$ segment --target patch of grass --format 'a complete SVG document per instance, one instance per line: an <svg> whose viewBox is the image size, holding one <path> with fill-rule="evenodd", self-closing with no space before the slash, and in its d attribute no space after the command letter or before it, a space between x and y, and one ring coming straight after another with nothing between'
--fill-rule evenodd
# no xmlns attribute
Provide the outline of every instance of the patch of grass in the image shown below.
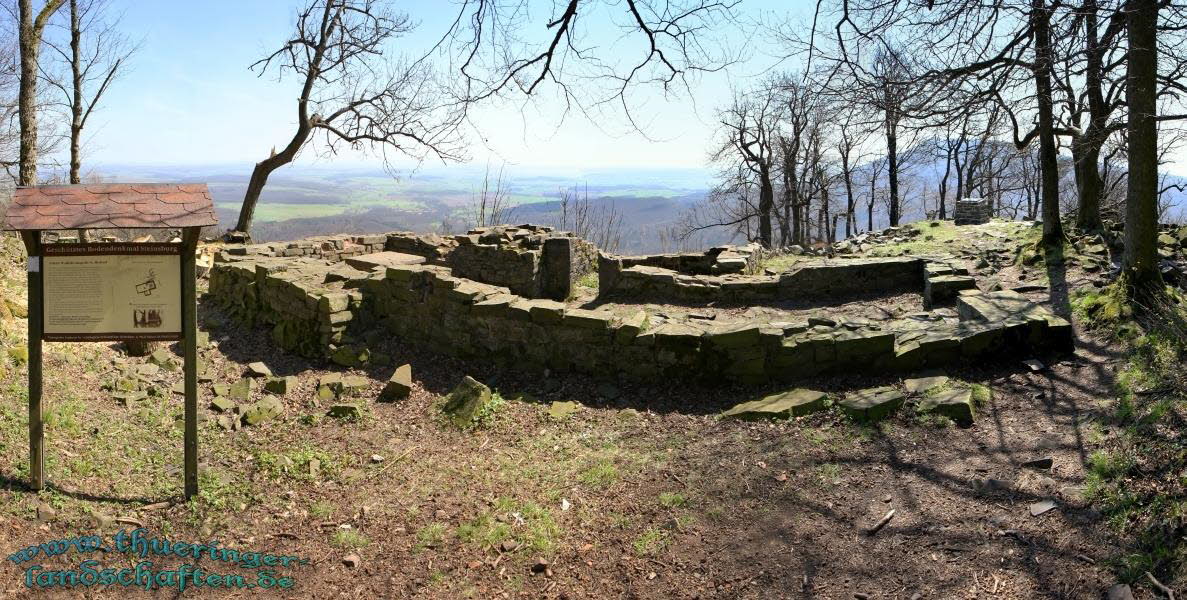
<svg viewBox="0 0 1187 600"><path fill-rule="evenodd" d="M666 508L678 508L686 506L689 502L687 498L682 494L674 492L664 492L659 494L658 498L660 505Z"/></svg>
<svg viewBox="0 0 1187 600"><path fill-rule="evenodd" d="M432 522L417 531L416 536L417 541L413 548L413 552L417 552L440 545L444 538L447 528L445 524L438 522Z"/></svg>
<svg viewBox="0 0 1187 600"><path fill-rule="evenodd" d="M1093 424L1086 439L1098 448L1089 455L1085 495L1101 512L1109 525L1131 542L1126 550L1110 560L1109 565L1123 583L1144 582L1147 570L1163 581L1179 579L1187 569L1187 500L1187 433L1181 425L1187 415L1187 300L1174 290L1152 296L1144 312L1136 315L1127 299L1123 279L1104 290L1077 295L1072 305L1082 321L1102 335L1125 343L1126 362L1116 375L1113 409L1101 424Z"/></svg>
<svg viewBox="0 0 1187 600"><path fill-rule="evenodd" d="M588 273L579 278L576 282L576 286L592 289L597 289L599 286L599 281L598 274L596 271Z"/></svg>
<svg viewBox="0 0 1187 600"><path fill-rule="evenodd" d="M601 460L581 473L578 478L581 483L595 487L607 487L620 480L620 474L616 465L612 462L608 460Z"/></svg>
<svg viewBox="0 0 1187 600"><path fill-rule="evenodd" d="M247 502L250 498L250 487L246 481L238 478L230 472L220 473L210 470L199 471L199 491L198 498L202 507L216 511L220 511L234 509Z"/></svg>
<svg viewBox="0 0 1187 600"><path fill-rule="evenodd" d="M842 469L841 465L833 463L824 463L817 468L822 482L831 484L836 482L840 477L842 473Z"/></svg>
<svg viewBox="0 0 1187 600"><path fill-rule="evenodd" d="M367 546L370 542L367 537L357 530L353 529L337 529L331 539L331 543L336 547L346 549L355 549Z"/></svg>
<svg viewBox="0 0 1187 600"><path fill-rule="evenodd" d="M657 527L650 527L633 541L633 548L636 554L640 556L652 556L657 554L663 550L667 545L669 541L667 532Z"/></svg>
<svg viewBox="0 0 1187 600"><path fill-rule="evenodd" d="M978 383L973 383L968 386L972 392L972 399L975 406L979 408L982 407L990 401L992 397L992 389L986 385Z"/></svg>
<svg viewBox="0 0 1187 600"><path fill-rule="evenodd" d="M511 537L511 527L506 523L500 522L490 514L483 514L458 527L457 536L463 543L476 545L483 549L490 549Z"/></svg>
<svg viewBox="0 0 1187 600"><path fill-rule="evenodd" d="M323 500L319 500L312 503L309 508L310 515L316 518L323 519L330 517L334 513L335 509L333 504Z"/></svg>
<svg viewBox="0 0 1187 600"><path fill-rule="evenodd" d="M259 469L267 473L274 478L286 477L294 479L309 480L330 476L336 473L339 467L339 460L332 454L327 451L309 446L278 453L267 451L257 452L255 460Z"/></svg>
<svg viewBox="0 0 1187 600"><path fill-rule="evenodd" d="M474 427L487 427L493 424L498 414L502 412L507 406L507 401L499 392L495 391L492 395L491 401L482 407L475 416L474 423Z"/></svg>
<svg viewBox="0 0 1187 600"><path fill-rule="evenodd" d="M932 413L917 412L914 416L915 424L921 427L927 427L939 429L947 428L953 426L954 422L948 417Z"/></svg>

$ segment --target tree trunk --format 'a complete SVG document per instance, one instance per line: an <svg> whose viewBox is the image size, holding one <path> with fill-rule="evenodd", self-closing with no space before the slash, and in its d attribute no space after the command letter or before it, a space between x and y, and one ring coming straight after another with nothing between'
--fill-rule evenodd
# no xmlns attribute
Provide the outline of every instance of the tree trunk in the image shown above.
<svg viewBox="0 0 1187 600"><path fill-rule="evenodd" d="M1097 23L1097 0L1084 0L1082 11L1084 15L1086 60L1085 83L1087 90L1089 113L1089 122L1087 130L1084 134L1080 156L1076 163L1078 190L1077 228L1086 231L1096 231L1101 229L1100 205L1102 189L1099 167L1099 159L1107 118L1102 86L1103 74L1103 52L1100 47Z"/></svg>
<svg viewBox="0 0 1187 600"><path fill-rule="evenodd" d="M236 227L236 231L248 233L254 217L254 212L263 188L272 172L278 168L291 162L300 148L308 138L312 127L307 119L300 122L297 133L283 151L255 164L251 177L248 184ZM300 111L303 117L304 105Z"/></svg>
<svg viewBox="0 0 1187 600"><path fill-rule="evenodd" d="M870 188L870 196L867 205L867 232L874 232L874 222L873 211L876 195L875 196L876 188L876 177L871 179Z"/></svg>
<svg viewBox="0 0 1187 600"><path fill-rule="evenodd" d="M946 197L948 189L948 181L952 167L952 158L950 149L946 149L945 166L945 171L943 176L939 183L938 220L945 220L947 215L946 212Z"/></svg>
<svg viewBox="0 0 1187 600"><path fill-rule="evenodd" d="M83 87L81 46L81 31L80 16L78 10L78 0L70 0L71 38L70 44L71 50L72 92L71 113L70 150L70 170L69 175L71 184L81 184L80 174L81 166L81 154L80 143L83 124Z"/></svg>
<svg viewBox="0 0 1187 600"><path fill-rule="evenodd" d="M1140 299L1158 290L1161 284L1156 243L1157 233L1158 162L1156 117L1157 107L1157 27L1159 0L1130 0L1127 5L1128 51L1129 64L1126 85L1126 95L1129 109L1128 130L1128 189L1126 197L1125 248L1122 263L1123 274L1127 277L1131 296Z"/></svg>
<svg viewBox="0 0 1187 600"><path fill-rule="evenodd" d="M769 170L765 168L762 168L760 174L759 219L759 234L760 242L763 247L768 249L772 248L772 215L774 202L773 195L773 187L771 182Z"/></svg>
<svg viewBox="0 0 1187 600"><path fill-rule="evenodd" d="M34 35L31 0L19 0L19 34L20 68L19 95L18 105L20 130L19 186L36 185L37 138L36 117L36 92L38 55L40 47L40 39Z"/></svg>
<svg viewBox="0 0 1187 600"><path fill-rule="evenodd" d="M852 175L849 163L849 151L847 149L841 153L843 177L846 195L845 236L846 239L853 235L853 231L856 227L855 208L855 199L852 187Z"/></svg>
<svg viewBox="0 0 1187 600"><path fill-rule="evenodd" d="M897 134L897 117L893 117L888 107L886 127L889 191L890 195L889 214L890 227L899 226L900 214L898 179Z"/></svg>
<svg viewBox="0 0 1187 600"><path fill-rule="evenodd" d="M1058 163L1054 126L1051 76L1052 72L1052 55L1050 35L1050 24L1051 10L1046 4L1046 0L1032 0L1030 17L1035 38L1035 55L1033 73L1036 85L1039 125L1039 159L1042 184L1042 215L1043 223L1042 244L1050 250L1061 246L1063 235L1059 212Z"/></svg>

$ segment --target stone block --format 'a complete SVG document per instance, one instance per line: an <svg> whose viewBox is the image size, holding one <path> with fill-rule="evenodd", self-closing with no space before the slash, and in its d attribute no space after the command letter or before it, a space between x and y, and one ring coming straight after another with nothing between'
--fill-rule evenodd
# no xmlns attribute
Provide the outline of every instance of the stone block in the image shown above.
<svg viewBox="0 0 1187 600"><path fill-rule="evenodd" d="M550 300L530 300L528 309L530 316L532 322L544 325L559 324L563 319L565 304Z"/></svg>
<svg viewBox="0 0 1187 600"><path fill-rule="evenodd" d="M794 389L765 396L758 399L739 404L724 412L723 417L743 419L783 418L802 416L824 410L827 395L822 392L805 389Z"/></svg>
<svg viewBox="0 0 1187 600"><path fill-rule="evenodd" d="M971 389L963 388L942 391L927 395L919 401L918 411L924 413L938 414L949 418L964 427L972 426L975 412Z"/></svg>
<svg viewBox="0 0 1187 600"><path fill-rule="evenodd" d="M265 391L280 396L286 395L290 389L294 388L297 384L297 378L293 376L285 376L283 377L271 377L265 384Z"/></svg>
<svg viewBox="0 0 1187 600"><path fill-rule="evenodd" d="M358 419L361 415L361 409L357 404L349 403L333 404L327 412L327 416L335 418L353 420Z"/></svg>
<svg viewBox="0 0 1187 600"><path fill-rule="evenodd" d="M945 385L949 382L949 377L939 372L929 374L925 374L920 377L907 379L904 382L904 388L908 393L915 394L926 394Z"/></svg>
<svg viewBox="0 0 1187 600"><path fill-rule="evenodd" d="M227 395L230 399L240 402L246 402L250 399L254 385L254 380L249 378L243 378L230 385Z"/></svg>
<svg viewBox="0 0 1187 600"><path fill-rule="evenodd" d="M621 323L617 327L615 337L617 342L624 344L629 343L642 332L647 329L649 318L646 312L642 310L638 310L629 316L622 319Z"/></svg>
<svg viewBox="0 0 1187 600"><path fill-rule="evenodd" d="M412 381L411 366L407 363L397 368L380 393L379 400L389 402L405 398L410 394L412 387Z"/></svg>
<svg viewBox="0 0 1187 600"><path fill-rule="evenodd" d="M838 402L843 411L856 421L867 423L879 421L889 416L903 404L905 397L902 392L892 387L881 387L868 389L850 393Z"/></svg>
<svg viewBox="0 0 1187 600"><path fill-rule="evenodd" d="M694 349L698 347L704 332L694 327L678 323L665 323L638 337L643 337L647 335L653 336L657 347L681 349Z"/></svg>
<svg viewBox="0 0 1187 600"><path fill-rule="evenodd" d="M386 251L347 258L343 261L348 265L361 271L371 271L378 269L398 268L403 266L416 265L425 263L424 257L396 252Z"/></svg>
<svg viewBox="0 0 1187 600"><path fill-rule="evenodd" d="M894 352L895 334L891 332L864 330L855 331L841 330L832 335L836 361L849 361Z"/></svg>
<svg viewBox="0 0 1187 600"><path fill-rule="evenodd" d="M243 411L242 421L245 425L254 426L275 418L280 415L283 410L283 406L279 399L274 396L265 396L264 398L246 407Z"/></svg>
<svg viewBox="0 0 1187 600"><path fill-rule="evenodd" d="M602 331L606 330L613 319L613 315L607 312L582 309L565 309L563 317L563 324L569 326L597 331Z"/></svg>
<svg viewBox="0 0 1187 600"><path fill-rule="evenodd" d="M349 306L349 296L345 293L332 293L321 296L318 300L318 309L320 313L327 315L347 310Z"/></svg>
<svg viewBox="0 0 1187 600"><path fill-rule="evenodd" d="M976 289L976 282L973 277L960 275L943 275L933 276L929 274L925 279L925 283L923 295L925 307L930 308L935 305L945 303L952 300L958 296L961 290Z"/></svg>
<svg viewBox="0 0 1187 600"><path fill-rule="evenodd" d="M750 346L757 346L760 342L762 325L742 325L717 329L708 333L706 338L712 347L724 349L739 348Z"/></svg>

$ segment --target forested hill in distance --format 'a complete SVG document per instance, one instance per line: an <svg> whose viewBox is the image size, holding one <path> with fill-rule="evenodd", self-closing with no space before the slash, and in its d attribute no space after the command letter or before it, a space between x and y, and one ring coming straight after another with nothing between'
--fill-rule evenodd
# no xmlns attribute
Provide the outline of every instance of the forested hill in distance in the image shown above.
<svg viewBox="0 0 1187 600"><path fill-rule="evenodd" d="M461 233L472 223L474 202L482 187L486 169L482 166L462 165L398 173L396 178L380 169L328 166L285 168L274 173L265 187L255 217L252 234L256 241L286 240L331 233L374 233L403 230L420 232L439 231L444 227L451 233ZM514 209L506 221L552 224L557 217L560 189L571 189L583 196L587 192L595 211L610 206L622 213L623 252L652 252L676 250L672 243L661 243L658 232L670 229L689 206L704 199L711 184L711 172L699 169L597 169L583 170L535 169L525 175L508 166L504 174L504 189ZM103 165L95 170L106 181L195 181L209 184L221 225L228 227L235 223L252 165L152 166ZM727 231L700 237L696 244L724 243L730 238ZM491 187L498 177L498 166L491 166Z"/></svg>
<svg viewBox="0 0 1187 600"><path fill-rule="evenodd" d="M356 168L328 165L285 168L271 176L259 202L252 234L257 241L279 241L326 234L401 231L461 233L473 223L473 207L487 172L483 166L459 165L400 172L395 177L379 168ZM713 172L707 169L518 169L506 167L503 187L514 209L503 221L557 225L561 190L568 189L589 197L594 212L613 210L620 212L622 225L620 253L668 252L745 241L731 237L731 231L719 227L684 241L673 238L675 227L687 210L705 199L713 182ZM204 182L209 184L222 227L230 227L236 220L252 165L155 166L103 165L94 169L104 180ZM899 177L904 194L903 223L925 218L925 210L933 210L943 164L916 164ZM865 184L856 186L858 230L867 229L868 175L862 167L854 175ZM1185 194L1172 190L1168 194L1174 205L1165 220L1182 221ZM888 226L886 204L880 200L874 207L875 229ZM1168 177L1164 184L1187 183L1187 179ZM491 187L498 176L498 167L491 167ZM838 223L839 237L843 236L843 219ZM884 181L876 192L885 196Z"/></svg>

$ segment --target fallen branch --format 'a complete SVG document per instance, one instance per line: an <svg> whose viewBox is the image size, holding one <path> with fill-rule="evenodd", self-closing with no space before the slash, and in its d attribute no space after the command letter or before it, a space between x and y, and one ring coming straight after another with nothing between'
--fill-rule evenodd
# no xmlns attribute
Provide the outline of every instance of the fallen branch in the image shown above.
<svg viewBox="0 0 1187 600"><path fill-rule="evenodd" d="M896 512L896 509L891 509L887 514L868 531L869 537L874 535L888 524L894 516Z"/></svg>
<svg viewBox="0 0 1187 600"><path fill-rule="evenodd" d="M1166 595L1169 600L1175 600L1176 597L1172 589L1171 589L1160 582L1148 571L1144 573L1151 584Z"/></svg>

